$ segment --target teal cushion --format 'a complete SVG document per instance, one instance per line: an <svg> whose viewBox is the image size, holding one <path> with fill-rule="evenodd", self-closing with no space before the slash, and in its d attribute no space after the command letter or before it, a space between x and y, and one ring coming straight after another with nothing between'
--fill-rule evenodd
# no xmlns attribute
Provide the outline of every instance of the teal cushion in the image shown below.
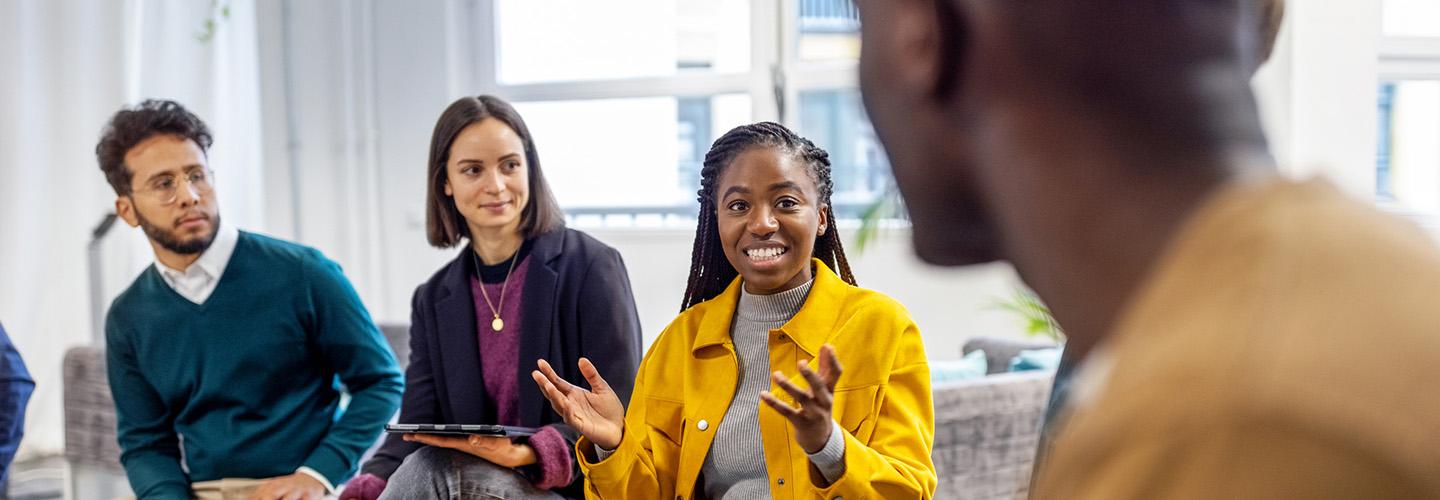
<svg viewBox="0 0 1440 500"><path fill-rule="evenodd" d="M987 362L984 350L975 350L958 360L929 361L929 365L931 369L931 383L934 384L951 381L971 379L984 377L987 372Z"/></svg>
<svg viewBox="0 0 1440 500"><path fill-rule="evenodd" d="M1009 371L1013 372L1037 370L1056 370L1060 363L1062 350L1058 347L1051 348L1023 350L1011 360Z"/></svg>

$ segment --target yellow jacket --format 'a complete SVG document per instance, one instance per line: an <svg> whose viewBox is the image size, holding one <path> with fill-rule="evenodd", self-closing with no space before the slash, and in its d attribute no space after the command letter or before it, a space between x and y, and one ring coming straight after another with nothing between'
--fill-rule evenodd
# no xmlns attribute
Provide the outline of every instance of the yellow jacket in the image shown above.
<svg viewBox="0 0 1440 500"><path fill-rule="evenodd" d="M901 305L883 294L850 286L817 260L815 281L803 306L791 320L769 335L770 368L782 371L803 388L808 386L795 368L798 360L806 360L814 370L815 357L824 343L833 344L843 370L836 387L832 415L845 431L844 476L826 488L816 487L805 451L793 439L788 420L760 402L759 421L772 496L776 500L803 498L896 499L932 498L938 481L931 457L934 431L933 409L928 366L918 328ZM615 453L596 463L593 443L583 438L576 444L588 498L619 499L689 499L696 492L701 468L721 418L725 415L738 384L738 361L729 332L741 286L738 277L721 295L684 311L660 334L641 363L626 416L625 433ZM772 382L771 392L789 402L788 395Z"/></svg>

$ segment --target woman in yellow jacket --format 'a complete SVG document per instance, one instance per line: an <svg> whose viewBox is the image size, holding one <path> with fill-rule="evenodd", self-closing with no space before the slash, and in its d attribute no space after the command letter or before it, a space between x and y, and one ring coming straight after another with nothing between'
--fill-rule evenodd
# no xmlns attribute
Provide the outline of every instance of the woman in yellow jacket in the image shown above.
<svg viewBox="0 0 1440 500"><path fill-rule="evenodd" d="M832 187L827 153L777 123L760 123L737 128L716 140L701 171L700 210L690 280L680 314L657 339L641 363L627 411L587 358L578 362L591 390L560 379L543 359L533 376L557 412L584 437L576 445L588 497L607 499L769 498L900 499L933 497L937 481L931 457L934 426L929 371L918 329L900 304L882 294L855 287L829 204Z"/></svg>

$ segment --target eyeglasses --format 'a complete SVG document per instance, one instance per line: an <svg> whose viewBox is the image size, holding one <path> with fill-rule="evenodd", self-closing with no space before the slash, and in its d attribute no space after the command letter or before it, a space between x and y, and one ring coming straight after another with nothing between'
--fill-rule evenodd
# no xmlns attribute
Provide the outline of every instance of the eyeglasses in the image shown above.
<svg viewBox="0 0 1440 500"><path fill-rule="evenodd" d="M197 169L186 173L180 177L169 175L154 178L143 187L136 191L153 200L166 205L174 203L178 200L180 192L181 178L192 187L196 195L204 195L213 192L212 177L213 173L205 169Z"/></svg>

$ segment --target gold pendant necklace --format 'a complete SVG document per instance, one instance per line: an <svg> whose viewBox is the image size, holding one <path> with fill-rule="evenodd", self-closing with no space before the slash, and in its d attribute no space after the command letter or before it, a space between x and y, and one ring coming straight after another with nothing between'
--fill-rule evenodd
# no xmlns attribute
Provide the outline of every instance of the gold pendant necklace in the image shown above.
<svg viewBox="0 0 1440 500"><path fill-rule="evenodd" d="M519 247L511 258L511 265L502 284L501 296L499 299L499 308L492 304L485 289L485 284L480 277L481 263L476 252L472 249L472 257L476 265L477 279L480 283L479 287L486 304L491 310L493 317L491 324L492 330L498 333L502 331L504 327L504 322L500 315L500 310L503 310L503 303L505 296L505 291L508 285L508 280L511 275L518 260Z"/></svg>

